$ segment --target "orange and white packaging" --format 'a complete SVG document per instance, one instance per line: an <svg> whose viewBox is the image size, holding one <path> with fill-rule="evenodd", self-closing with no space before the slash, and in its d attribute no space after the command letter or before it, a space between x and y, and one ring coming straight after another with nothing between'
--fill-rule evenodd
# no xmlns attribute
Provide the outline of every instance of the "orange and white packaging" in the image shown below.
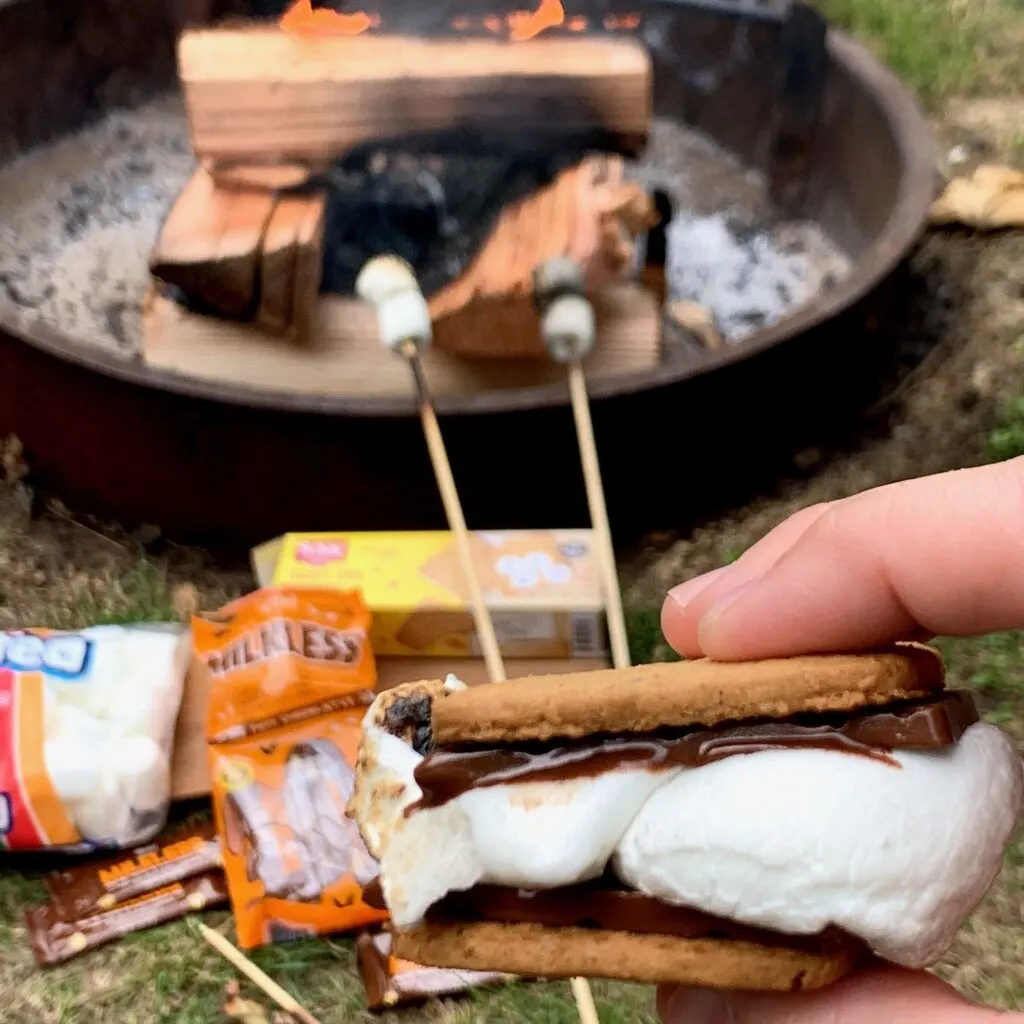
<svg viewBox="0 0 1024 1024"><path fill-rule="evenodd" d="M96 626L72 632L28 629L0 632L0 848L15 850L58 848L71 852L132 846L148 841L164 827L170 791L170 756L189 654L189 635L180 627L158 625Z"/></svg>
<svg viewBox="0 0 1024 1024"><path fill-rule="evenodd" d="M364 903L361 890L379 871L345 810L354 784L354 768L362 719L373 698L377 672L368 638L370 615L357 592L269 587L249 595L213 614L195 617L193 624L197 669L210 674L207 738L215 815L240 947L249 949L271 942L361 928L386 919L387 913Z"/></svg>

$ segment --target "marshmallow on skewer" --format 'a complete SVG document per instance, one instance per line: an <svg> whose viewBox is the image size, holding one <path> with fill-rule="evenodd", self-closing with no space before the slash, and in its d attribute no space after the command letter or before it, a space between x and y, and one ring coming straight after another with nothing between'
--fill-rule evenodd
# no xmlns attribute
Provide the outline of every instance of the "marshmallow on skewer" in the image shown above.
<svg viewBox="0 0 1024 1024"><path fill-rule="evenodd" d="M534 272L535 297L540 311L540 326L542 338L549 355L555 362L566 363L585 358L593 348L596 332L594 309L586 295L584 274L578 264L568 256L552 258L539 265Z"/></svg>
<svg viewBox="0 0 1024 1024"><path fill-rule="evenodd" d="M360 298L374 304L377 309L381 343L389 349L396 350L408 343L414 345L417 351L425 350L432 341L432 327L429 309L412 269L406 262L395 256L380 256L369 260L362 268L356 280L355 291Z"/></svg>

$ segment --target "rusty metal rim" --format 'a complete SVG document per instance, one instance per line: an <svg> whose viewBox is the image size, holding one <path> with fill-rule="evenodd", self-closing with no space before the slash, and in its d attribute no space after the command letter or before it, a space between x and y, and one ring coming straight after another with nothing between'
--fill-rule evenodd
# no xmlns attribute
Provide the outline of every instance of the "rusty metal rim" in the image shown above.
<svg viewBox="0 0 1024 1024"><path fill-rule="evenodd" d="M828 38L832 59L872 91L886 113L903 159L904 173L891 217L850 275L829 292L741 342L681 364L594 380L589 391L597 399L675 384L766 350L840 313L875 287L890 273L920 235L935 189L935 147L921 109L902 82L849 36L833 28ZM11 313L0 306L0 329L58 358L134 384L219 402L289 412L366 417L406 417L416 412L411 386L409 397L336 396L283 392L216 382L146 367L141 361L129 361L91 349L48 325L19 326ZM553 384L437 398L439 412L471 414L517 411L566 404L569 398L567 385Z"/></svg>

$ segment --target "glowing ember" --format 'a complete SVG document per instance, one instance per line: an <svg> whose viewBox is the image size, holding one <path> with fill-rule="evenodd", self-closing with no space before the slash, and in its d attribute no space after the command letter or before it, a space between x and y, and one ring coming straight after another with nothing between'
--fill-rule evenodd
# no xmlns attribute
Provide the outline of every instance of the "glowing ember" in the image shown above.
<svg viewBox="0 0 1024 1024"><path fill-rule="evenodd" d="M508 16L511 39L515 41L524 41L534 38L546 29L558 26L564 22L565 15L561 0L541 0L540 6L533 12L516 12Z"/></svg>
<svg viewBox="0 0 1024 1024"><path fill-rule="evenodd" d="M285 12L280 21L280 26L285 32L299 36L318 37L342 35L349 36L361 34L380 23L379 15L371 15L361 11L351 14L339 12L328 8L313 8L310 0L295 0L294 4Z"/></svg>

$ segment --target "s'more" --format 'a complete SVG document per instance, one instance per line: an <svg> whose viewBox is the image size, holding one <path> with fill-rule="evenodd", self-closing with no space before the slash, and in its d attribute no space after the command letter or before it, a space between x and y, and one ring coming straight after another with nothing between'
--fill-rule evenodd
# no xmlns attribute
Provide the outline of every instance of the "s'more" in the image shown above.
<svg viewBox="0 0 1024 1024"><path fill-rule="evenodd" d="M871 653L802 657L733 664L704 660L511 681L467 689L457 678L409 683L378 695L364 720L350 813L380 868L376 896L391 914L396 954L421 964L548 978L582 976L768 991L810 990L831 984L871 954L916 969L938 961L995 878L1023 806L1024 776L1015 744L1000 729L981 720L970 692L945 689L942 659L931 647L906 644Z"/></svg>

